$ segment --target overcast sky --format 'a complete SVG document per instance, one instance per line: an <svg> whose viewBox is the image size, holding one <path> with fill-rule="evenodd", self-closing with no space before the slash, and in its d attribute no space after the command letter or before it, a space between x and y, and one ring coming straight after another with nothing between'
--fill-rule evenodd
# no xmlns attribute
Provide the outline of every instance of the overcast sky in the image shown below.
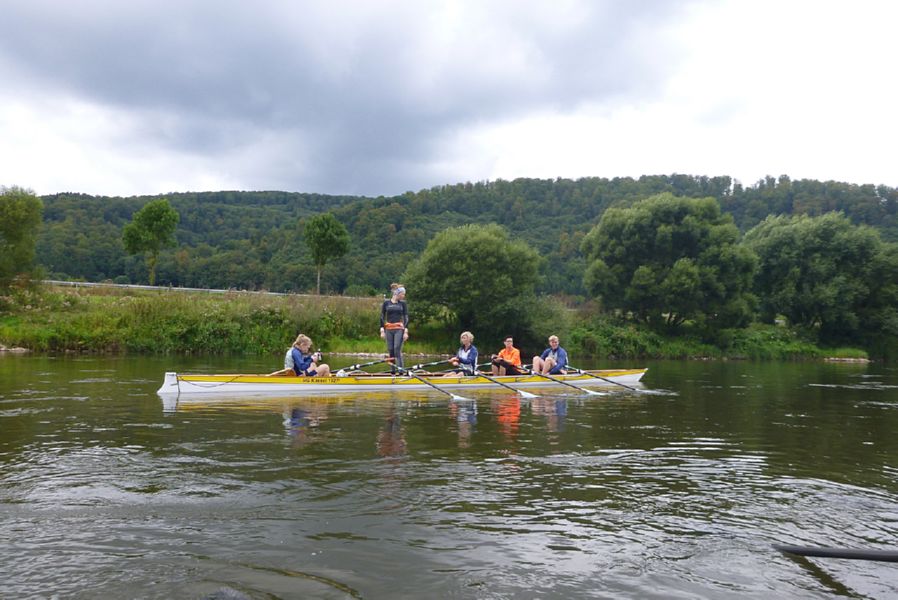
<svg viewBox="0 0 898 600"><path fill-rule="evenodd" d="M767 175L898 186L898 51L895 44L898 2L885 1L472 0L468 1L290 0L3 0L0 33L0 185L28 187L41 194L69 191L108 195L154 194L178 191L275 190L337 194L392 195L443 184L522 177L638 176L644 174L732 175L747 186Z"/></svg>

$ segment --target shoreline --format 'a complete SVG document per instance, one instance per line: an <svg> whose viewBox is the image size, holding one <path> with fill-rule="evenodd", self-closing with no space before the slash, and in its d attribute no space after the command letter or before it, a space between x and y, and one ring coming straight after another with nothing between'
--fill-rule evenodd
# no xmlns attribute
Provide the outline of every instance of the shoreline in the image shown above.
<svg viewBox="0 0 898 600"><path fill-rule="evenodd" d="M762 360L784 360L788 362L815 361L830 363L853 364L869 364L877 361L868 358L830 357L815 357L809 356L796 359L760 359L702 356L691 356L683 358L653 359L648 360L676 360L699 361L719 361L723 362L737 360L741 361ZM7 354L12 355L19 355L30 354L52 356L60 354L71 355L104 356L123 356L129 353L116 353L66 350L62 352L40 352L21 347L10 347L0 344L0 356ZM346 357L356 357L366 359L374 359L387 358L387 353L357 352L322 352L323 356ZM447 358L453 356L452 354L438 353L418 353L403 353L403 357L412 357L420 359L429 358ZM588 358L594 359L611 358L598 356L588 356ZM614 360L624 360L615 358Z"/></svg>

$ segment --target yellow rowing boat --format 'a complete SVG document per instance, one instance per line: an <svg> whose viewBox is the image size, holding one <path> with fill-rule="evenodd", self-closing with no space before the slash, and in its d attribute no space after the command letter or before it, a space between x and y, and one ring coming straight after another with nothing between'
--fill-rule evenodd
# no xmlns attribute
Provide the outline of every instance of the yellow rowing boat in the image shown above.
<svg viewBox="0 0 898 600"><path fill-rule="evenodd" d="M639 383L647 368L582 371L565 375L554 375L550 379L539 375L493 376L463 376L447 377L425 373L416 373L412 375L395 375L380 373L354 373L343 376L314 377L274 376L259 374L181 374L167 371L162 385L157 392L162 397L242 395L260 395L299 396L332 392L342 393L349 392L432 390L434 386L453 390L496 387L497 382L516 389L553 386L560 382L582 388L612 388L617 385L628 387Z"/></svg>

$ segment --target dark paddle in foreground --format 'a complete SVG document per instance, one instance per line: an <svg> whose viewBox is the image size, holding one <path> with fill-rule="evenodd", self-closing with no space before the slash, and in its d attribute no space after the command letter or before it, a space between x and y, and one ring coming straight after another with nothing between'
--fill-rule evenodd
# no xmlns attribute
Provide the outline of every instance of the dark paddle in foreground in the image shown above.
<svg viewBox="0 0 898 600"><path fill-rule="evenodd" d="M577 386L558 379L552 376L534 372L533 370L526 367L521 367L522 370L531 375L541 377L559 384L568 386L577 390L582 393L586 393L592 395L597 395L601 396L605 394Z"/></svg>
<svg viewBox="0 0 898 600"><path fill-rule="evenodd" d="M819 557L876 561L887 562L898 562L898 551L850 549L796 546L789 545L773 544L773 548L781 552L791 554L808 557Z"/></svg>
<svg viewBox="0 0 898 600"><path fill-rule="evenodd" d="M608 382L613 384L618 385L630 390L637 392L642 392L643 390L618 382L612 380L592 373L572 366L568 364L566 368L576 372L580 374L585 375Z"/></svg>
<svg viewBox="0 0 898 600"><path fill-rule="evenodd" d="M523 398L534 398L538 397L537 395L521 390L515 388L497 380L490 376L489 376L482 372L478 372L478 375L496 384L506 388L519 394Z"/></svg>
<svg viewBox="0 0 898 600"><path fill-rule="evenodd" d="M454 400L468 401L469 399L455 394L438 386L427 380L411 372L411 370L398 367L396 368L404 375L417 380L433 388L442 393L449 395Z"/></svg>

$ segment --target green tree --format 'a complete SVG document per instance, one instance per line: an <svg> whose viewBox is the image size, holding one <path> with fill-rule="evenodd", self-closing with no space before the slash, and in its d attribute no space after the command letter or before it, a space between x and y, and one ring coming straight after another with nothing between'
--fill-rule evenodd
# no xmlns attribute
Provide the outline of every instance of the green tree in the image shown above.
<svg viewBox="0 0 898 600"><path fill-rule="evenodd" d="M643 321L676 326L689 319L708 325L723 327L742 326L751 317L754 299L749 291L757 261L749 250L739 245L739 232L729 215L722 214L715 198L694 199L678 197L666 192L637 202L629 208L615 208L607 210L597 226L583 239L582 250L587 258L587 269L584 279L587 289L601 300L606 309L619 309Z"/></svg>
<svg viewBox="0 0 898 600"><path fill-rule="evenodd" d="M414 300L416 314L433 314L433 309L447 311L452 324L480 335L499 337L508 333L525 336L528 327L540 260L539 254L522 241L511 240L507 231L498 224L483 225L466 225L445 230L434 237L420 256L410 264L403 278Z"/></svg>
<svg viewBox="0 0 898 600"><path fill-rule="evenodd" d="M331 213L322 213L311 218L305 223L304 232L305 240L312 255L313 261L317 268L316 293L320 295L321 277L322 269L329 259L342 257L349 250L350 236L345 226Z"/></svg>
<svg viewBox="0 0 898 600"><path fill-rule="evenodd" d="M42 202L32 191L15 186L8 188L0 186L0 287L8 287L15 276L33 270L37 232L41 223L42 209Z"/></svg>
<svg viewBox="0 0 898 600"><path fill-rule="evenodd" d="M146 261L149 271L149 285L155 285L156 267L160 251L163 247L175 245L174 233L180 218L178 212L174 210L166 199L159 199L148 203L135 213L132 222L124 226L122 239L125 249L130 254L148 253Z"/></svg>
<svg viewBox="0 0 898 600"><path fill-rule="evenodd" d="M878 232L867 226L855 226L843 213L829 213L815 218L805 215L768 217L746 234L745 243L759 256L761 268L754 286L761 299L762 318L770 322L778 314L784 315L791 324L818 329L821 341L833 343L860 339L862 332L892 328L897 302L898 272L895 268L896 257L893 248L882 244Z"/></svg>

